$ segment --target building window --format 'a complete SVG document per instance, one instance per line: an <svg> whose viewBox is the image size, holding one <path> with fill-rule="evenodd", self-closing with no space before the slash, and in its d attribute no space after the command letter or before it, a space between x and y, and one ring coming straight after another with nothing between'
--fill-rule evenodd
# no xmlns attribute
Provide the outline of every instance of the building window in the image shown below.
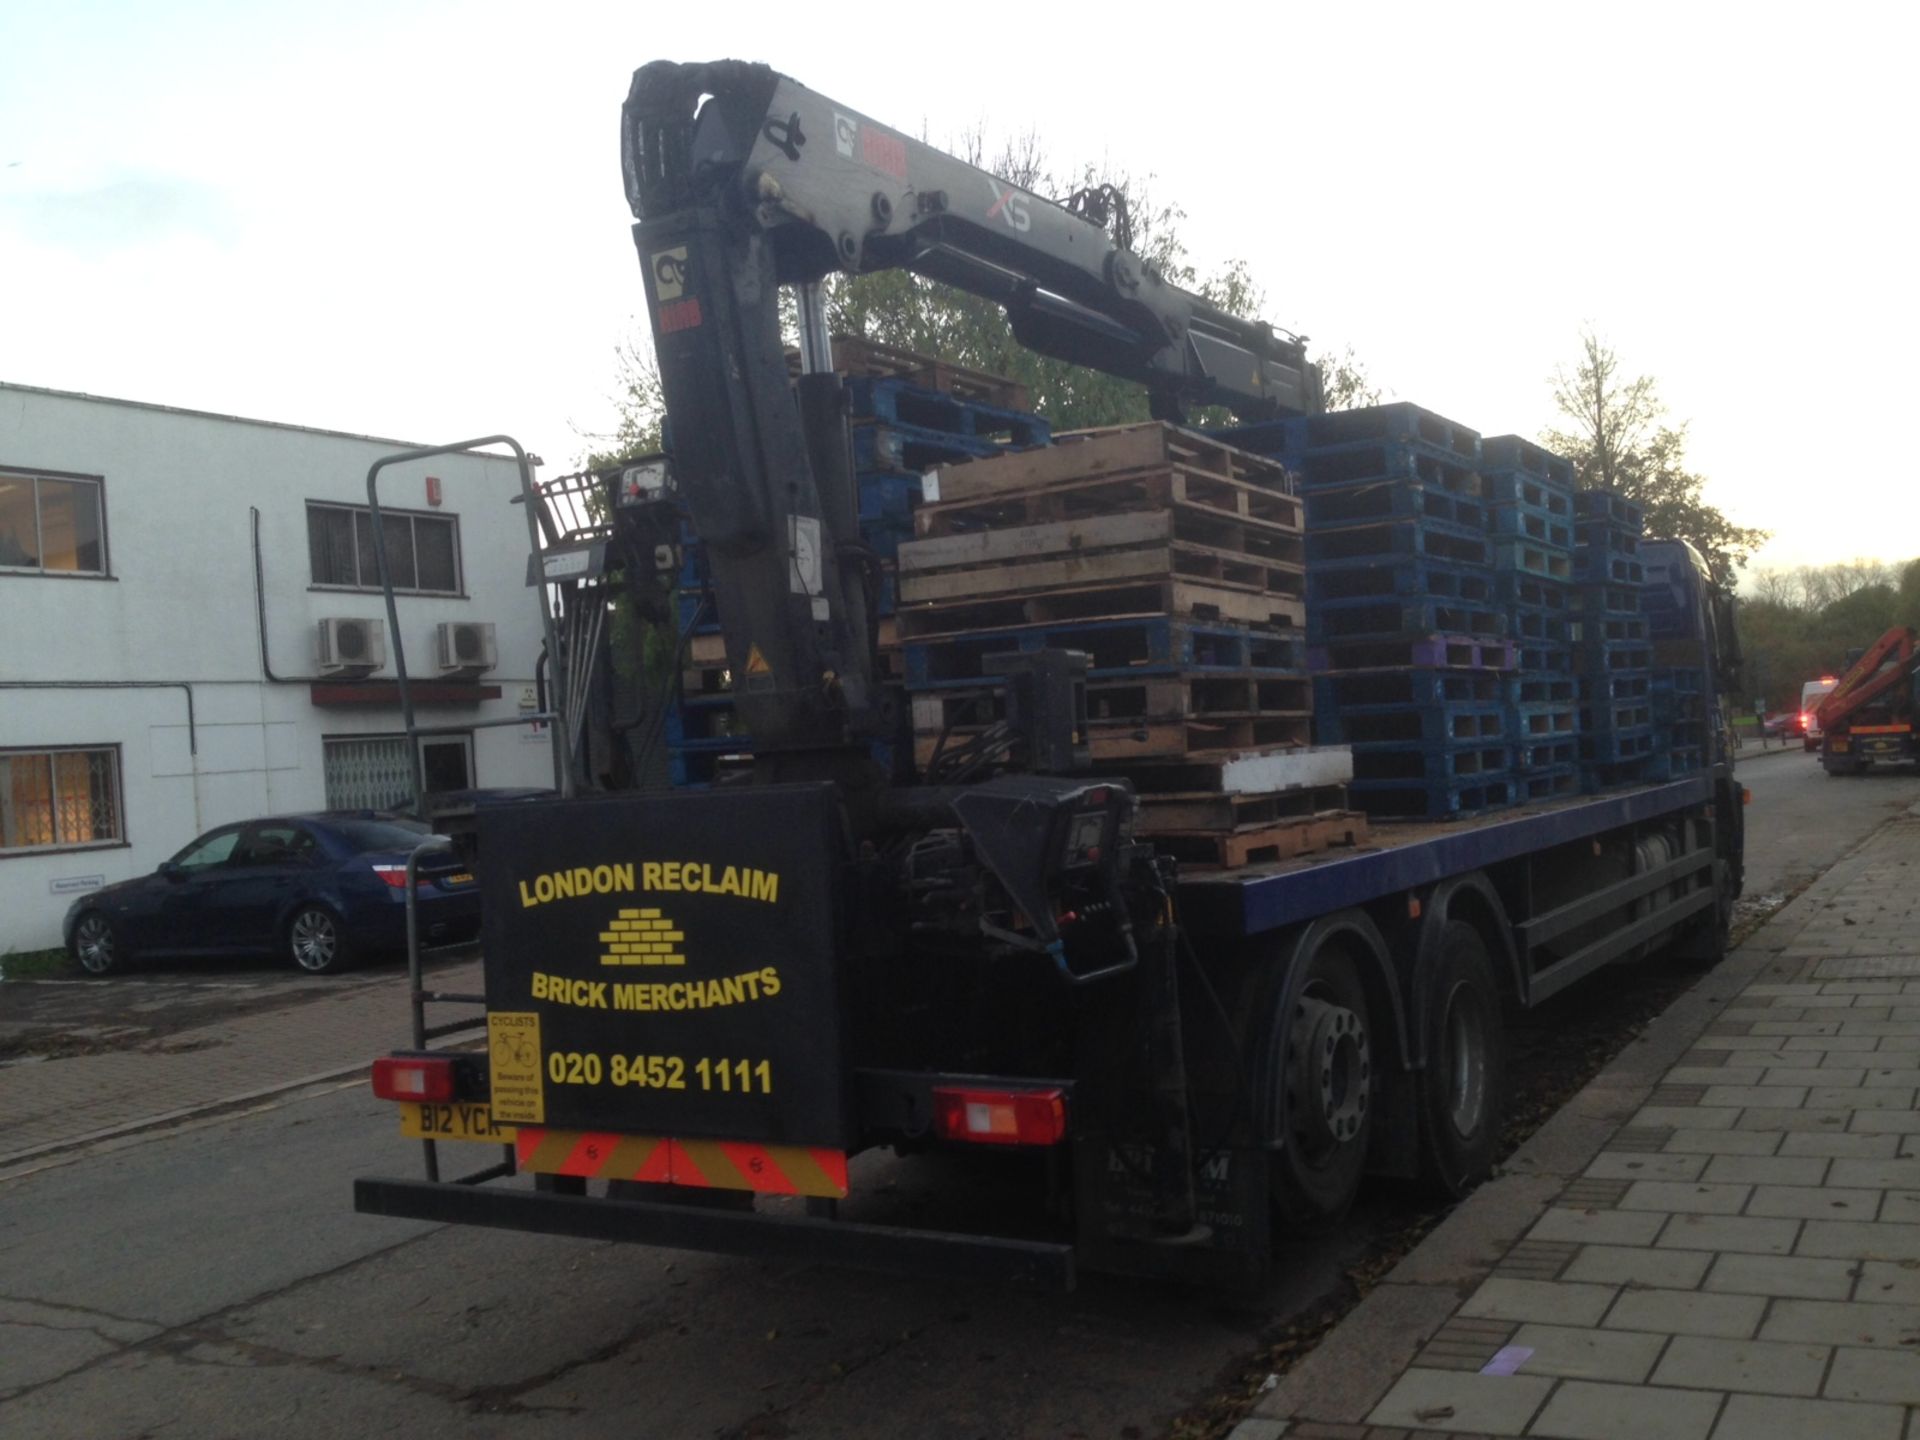
<svg viewBox="0 0 1920 1440"><path fill-rule="evenodd" d="M323 769L327 809L334 810L398 810L413 806L413 776L405 735L325 738L323 742ZM424 737L420 741L423 778L428 792L469 789L473 786L471 734Z"/></svg>
<svg viewBox="0 0 1920 1440"><path fill-rule="evenodd" d="M60 574L105 575L106 569L102 481L95 479L0 471L0 568Z"/></svg>
<svg viewBox="0 0 1920 1440"><path fill-rule="evenodd" d="M432 594L461 594L461 581L457 518L382 509L381 526L389 571L396 591ZM377 590L381 583L369 508L309 502L307 509L312 584L319 586Z"/></svg>
<svg viewBox="0 0 1920 1440"><path fill-rule="evenodd" d="M0 854L124 843L117 747L29 751L17 750L0 751Z"/></svg>

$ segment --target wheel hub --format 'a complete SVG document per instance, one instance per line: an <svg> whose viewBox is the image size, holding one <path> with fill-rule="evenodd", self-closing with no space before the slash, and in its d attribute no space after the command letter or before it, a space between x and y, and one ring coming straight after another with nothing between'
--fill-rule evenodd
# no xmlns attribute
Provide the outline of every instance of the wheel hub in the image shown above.
<svg viewBox="0 0 1920 1440"><path fill-rule="evenodd" d="M1369 1100L1371 1068L1369 1040L1360 1016L1346 1007L1312 997L1303 997L1297 1004L1290 1034L1289 1092L1294 1126L1317 1146L1339 1145L1357 1137L1365 1117Z"/></svg>

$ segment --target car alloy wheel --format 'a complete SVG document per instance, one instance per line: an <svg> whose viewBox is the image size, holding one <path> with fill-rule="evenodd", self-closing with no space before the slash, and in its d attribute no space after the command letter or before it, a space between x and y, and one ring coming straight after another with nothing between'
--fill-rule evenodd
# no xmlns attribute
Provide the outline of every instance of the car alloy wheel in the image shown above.
<svg viewBox="0 0 1920 1440"><path fill-rule="evenodd" d="M93 975L106 975L115 968L118 956L112 925L104 915L91 913L82 918L75 932L75 954L83 969Z"/></svg>
<svg viewBox="0 0 1920 1440"><path fill-rule="evenodd" d="M311 973L322 973L334 967L340 951L340 938L338 926L332 915L322 909L310 908L299 913L293 920L289 933L289 942L294 960L299 967Z"/></svg>

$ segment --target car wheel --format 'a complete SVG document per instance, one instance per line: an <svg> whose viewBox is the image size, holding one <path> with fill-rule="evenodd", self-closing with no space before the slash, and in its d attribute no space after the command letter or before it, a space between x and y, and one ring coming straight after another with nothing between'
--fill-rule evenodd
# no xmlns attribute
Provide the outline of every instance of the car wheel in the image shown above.
<svg viewBox="0 0 1920 1440"><path fill-rule="evenodd" d="M286 943L288 952L296 967L309 974L323 975L336 973L347 966L351 958L350 947L338 916L332 910L320 905L305 905L295 912L287 922Z"/></svg>
<svg viewBox="0 0 1920 1440"><path fill-rule="evenodd" d="M98 911L88 911L80 917L73 930L70 947L71 955L88 975L105 976L124 970L126 955L118 928L108 916Z"/></svg>

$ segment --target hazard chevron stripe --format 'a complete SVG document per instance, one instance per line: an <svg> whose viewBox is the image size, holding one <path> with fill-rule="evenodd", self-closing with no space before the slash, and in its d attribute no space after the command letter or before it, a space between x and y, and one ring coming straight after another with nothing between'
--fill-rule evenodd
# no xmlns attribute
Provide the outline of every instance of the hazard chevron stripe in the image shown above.
<svg viewBox="0 0 1920 1440"><path fill-rule="evenodd" d="M517 1166L524 1172L677 1184L690 1187L747 1190L763 1193L840 1198L848 1194L847 1156L842 1152L828 1148L622 1135L614 1132L576 1132L521 1126L516 1133Z"/></svg>

